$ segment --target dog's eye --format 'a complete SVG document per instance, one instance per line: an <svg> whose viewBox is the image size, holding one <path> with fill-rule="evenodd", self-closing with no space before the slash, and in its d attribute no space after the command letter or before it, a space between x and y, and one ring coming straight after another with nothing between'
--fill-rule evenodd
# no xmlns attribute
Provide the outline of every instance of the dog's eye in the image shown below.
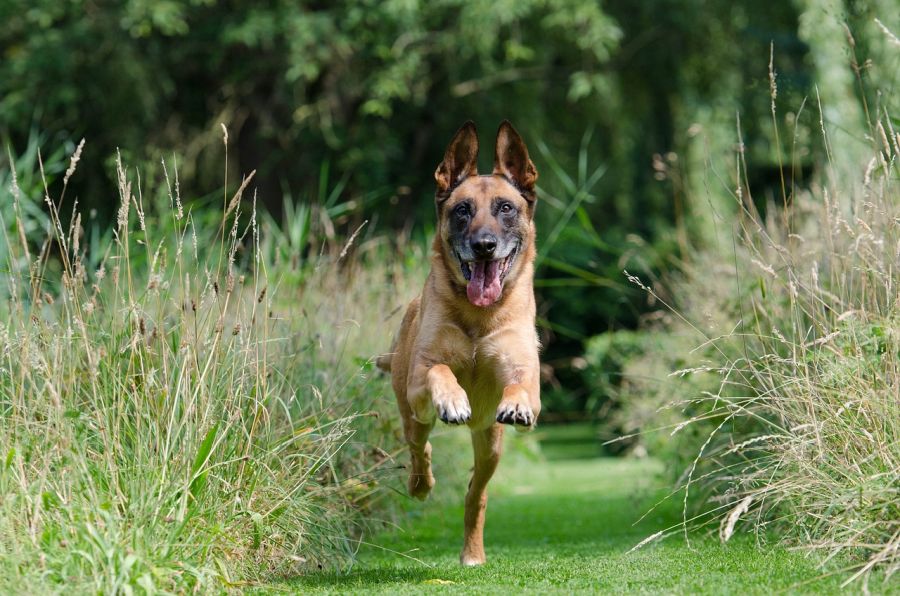
<svg viewBox="0 0 900 596"><path fill-rule="evenodd" d="M499 208L499 212L503 214L508 214L512 212L514 208L513 207L510 203L505 202L501 204Z"/></svg>
<svg viewBox="0 0 900 596"><path fill-rule="evenodd" d="M469 214L469 206L463 202L462 204L458 205L454 210L455 215L459 218L466 218Z"/></svg>

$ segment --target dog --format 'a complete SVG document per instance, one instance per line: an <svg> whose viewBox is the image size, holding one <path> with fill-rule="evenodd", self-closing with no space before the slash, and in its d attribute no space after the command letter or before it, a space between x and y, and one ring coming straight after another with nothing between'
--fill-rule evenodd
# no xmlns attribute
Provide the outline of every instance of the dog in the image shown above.
<svg viewBox="0 0 900 596"><path fill-rule="evenodd" d="M488 175L477 174L478 139L475 126L470 120L456 132L435 172L438 229L433 242L430 273L420 296L409 304L390 352L376 359L378 367L390 373L411 457L408 493L423 501L435 485L428 436L438 418L446 424L469 426L474 454L474 469L465 500L465 534L459 562L467 566L485 563L483 536L487 498L486 487L500 460L504 425L513 425L519 430L532 430L540 413L539 356L533 277L535 253L535 185L538 174L523 140L508 121L502 122L497 133L493 171Z"/></svg>

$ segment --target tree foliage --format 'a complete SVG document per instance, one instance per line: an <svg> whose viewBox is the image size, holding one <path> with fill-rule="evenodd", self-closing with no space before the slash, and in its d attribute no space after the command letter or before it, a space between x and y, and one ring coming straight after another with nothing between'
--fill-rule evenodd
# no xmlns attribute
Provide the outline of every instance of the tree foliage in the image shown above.
<svg viewBox="0 0 900 596"><path fill-rule="evenodd" d="M204 167L222 158L192 143L224 122L234 136L240 170L257 169L263 197L277 209L285 186L299 195L326 159L353 179L353 189L376 189L387 196L407 187L418 192L429 186L438 145L467 117L492 127L504 116L528 123L529 136L536 139L554 120L541 113L555 105L599 95L609 85L598 69L615 49L620 30L596 3L579 0L475 1L389 1L297 2L282 0L264 4L214 1L124 0L99 4L87 1L7 2L0 42L5 49L0 74L0 112L10 135L21 136L36 118L41 128L88 136L94 149L84 159L102 161L117 145L138 153L145 148L185 150L186 180L196 179L198 187L219 179L220 169Z"/></svg>
<svg viewBox="0 0 900 596"><path fill-rule="evenodd" d="M576 373L566 380L564 363L582 351L585 339L606 329L633 328L652 307L621 280L624 267L651 279L678 259L689 245L711 241L711 232L736 209L729 181L739 128L750 166L747 175L760 211L780 197L783 171L788 189L802 184L824 154L814 141L820 122L812 97L853 93L845 65L854 59L860 76L896 77L896 61L876 72L867 68L868 54L889 43L872 21L876 12L896 31L886 0L873 7L849 0L809 0L771 4L716 0L606 0L370 0L237 2L232 0L6 0L0 7L0 136L15 152L31 154L27 139L41 138L47 148L88 140L70 194L97 211L97 225L112 214L115 183L112 162L118 148L129 163L148 160L143 172L154 176L154 164L176 155L184 197L197 199L220 186L225 162L219 123L228 126L230 181L254 169L259 200L277 219L286 206L342 197L338 224L352 230L365 218L372 233L401 229L422 236L432 216L433 171L452 132L467 118L478 122L483 136L482 168L489 168L491 136L498 121L510 118L526 138L542 176L540 292L549 358L568 384L578 385ZM780 122L790 134L772 137L770 62L777 85ZM843 21L860 33L853 57L832 34Z"/></svg>

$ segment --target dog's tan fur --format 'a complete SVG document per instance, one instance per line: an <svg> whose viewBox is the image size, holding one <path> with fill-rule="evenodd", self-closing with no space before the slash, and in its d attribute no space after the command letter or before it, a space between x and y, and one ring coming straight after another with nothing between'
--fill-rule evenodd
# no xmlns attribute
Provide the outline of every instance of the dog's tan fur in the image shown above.
<svg viewBox="0 0 900 596"><path fill-rule="evenodd" d="M421 295L409 304L390 354L378 358L378 366L390 371L411 456L408 490L411 495L425 500L435 483L431 468L431 446L427 439L438 414L446 421L466 424L471 432L474 455L474 470L465 502L465 537L460 559L465 566L484 563L483 531L487 498L486 487L501 457L503 423L514 423L521 431L533 428L540 410L538 342L535 326L535 303L533 289L533 263L535 255L534 211L536 171L523 141L507 121L499 128L493 173L484 177L476 174L477 142L474 125L467 123L455 136L435 174L437 189L438 232L434 240L431 270ZM467 299L466 280L451 246L451 215L462 200L474 202L474 215L468 228L502 233L499 217L492 216L490 205L500 200L509 201L516 210L515 227L520 247L502 284L502 295L490 306L476 306Z"/></svg>

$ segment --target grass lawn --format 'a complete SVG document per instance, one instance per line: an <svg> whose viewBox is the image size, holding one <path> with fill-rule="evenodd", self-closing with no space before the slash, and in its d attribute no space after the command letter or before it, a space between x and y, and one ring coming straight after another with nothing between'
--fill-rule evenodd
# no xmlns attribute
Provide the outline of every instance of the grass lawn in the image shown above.
<svg viewBox="0 0 900 596"><path fill-rule="evenodd" d="M485 540L488 562L480 568L461 568L457 560L462 538L463 511L461 503L443 507L431 500L418 505L400 522L400 527L376 537L361 549L359 562L348 574L322 573L296 578L281 588L314 593L417 593L433 591L491 593L527 592L542 593L596 592L705 593L838 592L842 577L821 578L822 572L801 553L773 547L757 548L752 537L739 536L722 546L714 536L692 535L690 547L680 534L628 554L629 549L648 536L679 521L681 502L669 501L637 525L635 521L660 497L659 464L651 460L593 458L591 448L578 450L569 429L563 437L544 452L557 454L544 461L503 463L491 486ZM435 448L438 475L441 455L439 443ZM442 489L440 475L435 491Z"/></svg>

